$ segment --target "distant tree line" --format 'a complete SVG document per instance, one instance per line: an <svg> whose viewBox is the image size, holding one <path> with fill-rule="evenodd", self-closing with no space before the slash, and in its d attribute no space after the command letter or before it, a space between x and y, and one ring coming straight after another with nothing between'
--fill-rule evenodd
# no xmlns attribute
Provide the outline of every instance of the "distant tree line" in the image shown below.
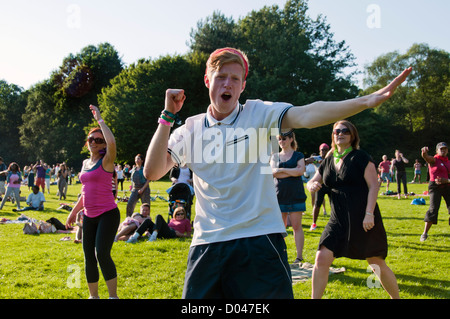
<svg viewBox="0 0 450 319"><path fill-rule="evenodd" d="M447 141L450 131L450 57L448 52L430 47L426 44L413 44L406 53L388 52L365 67L365 91L358 87L354 80L357 70L354 57L345 42L336 42L324 17L311 18L308 14L308 3L303 0L288 0L284 7L267 6L236 21L217 12L199 22L191 31L188 43L190 50L184 55L163 56L153 59L141 59L126 67L114 47L108 43L87 46L78 53L69 55L49 78L25 90L14 84L0 81L0 152L6 163L16 161L23 165L42 159L48 163L66 162L78 169L86 155L84 144L87 131L95 125L88 108L89 103L99 105L105 120L116 136L118 151L117 162L133 164L136 153L144 154L157 125L157 120L164 105L165 89L170 88L182 88L186 90L187 99L180 115L183 118L205 111L209 103L208 91L203 82L206 61L210 53L220 47L230 46L240 48L249 55L250 70L246 88L241 97L241 103L254 98L303 105L319 100L343 100L370 93L387 84L407 66L413 66L413 73L392 99L377 109L365 111L349 119L357 126L361 136L361 147L373 155L378 162L383 154L392 157L395 149L400 149L409 159L420 158L420 147L426 145L433 147L438 141ZM327 126L310 130L297 130L299 149L307 155L318 151L320 143L331 143L331 128Z"/></svg>

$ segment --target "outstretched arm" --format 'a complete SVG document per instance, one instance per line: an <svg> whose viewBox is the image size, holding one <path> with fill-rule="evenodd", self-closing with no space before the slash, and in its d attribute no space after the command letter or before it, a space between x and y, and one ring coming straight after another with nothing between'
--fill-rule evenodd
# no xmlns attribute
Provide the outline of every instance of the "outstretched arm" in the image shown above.
<svg viewBox="0 0 450 319"><path fill-rule="evenodd" d="M405 69L405 70L387 86L369 95L344 101L332 102L315 102L311 104L300 107L293 107L287 112L283 119L282 128L312 128L329 124L341 119L349 117L369 108L377 107L390 98L394 93L398 86L405 81L407 77L411 72L412 68Z"/></svg>

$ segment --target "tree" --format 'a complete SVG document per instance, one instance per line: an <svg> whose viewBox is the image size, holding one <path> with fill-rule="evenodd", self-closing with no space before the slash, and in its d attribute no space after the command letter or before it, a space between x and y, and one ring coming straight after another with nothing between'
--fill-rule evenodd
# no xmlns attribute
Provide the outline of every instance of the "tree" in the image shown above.
<svg viewBox="0 0 450 319"><path fill-rule="evenodd" d="M379 107L376 112L384 118L386 122L394 127L401 128L405 132L394 142L417 154L421 146L435 144L440 141L447 140L450 132L448 125L450 118L450 111L448 107L448 89L450 82L450 53L443 50L431 48L426 44L413 44L405 54L401 54L397 51L384 54L376 59L373 63L367 66L365 82L369 86L364 94L370 93L387 84L395 75L408 66L412 66L413 70L404 86L399 88L391 99Z"/></svg>
<svg viewBox="0 0 450 319"><path fill-rule="evenodd" d="M54 130L54 119L52 115L55 107L55 102L53 98L55 91L55 87L52 81L46 80L33 86L27 93L27 102L24 114L22 118L23 122L20 128L20 143L26 152L27 156L24 160L29 164L41 159L49 163L60 162L67 157L60 153L61 150L54 149L55 142L60 139Z"/></svg>
<svg viewBox="0 0 450 319"><path fill-rule="evenodd" d="M111 79L122 71L122 62L113 46L107 43L103 43L96 46L91 45L84 48L77 54L69 54L63 61L59 69L53 72L49 79L32 87L23 119L21 143L26 148L29 158L40 159L50 162L60 162L65 161L70 166L79 167L84 157L81 153L86 135L85 128L94 121L88 108L89 104L98 104L97 96L101 93L101 89L109 84Z"/></svg>
<svg viewBox="0 0 450 319"><path fill-rule="evenodd" d="M22 114L24 113L26 102L26 95L21 87L14 84L10 84L3 80L0 80L0 155L4 160L7 163L14 161L20 163L18 164L23 165L24 152L20 145L19 138L19 130L18 128L22 122Z"/></svg>
<svg viewBox="0 0 450 319"><path fill-rule="evenodd" d="M218 11L214 11L212 16L198 22L196 30L191 29L190 35L191 39L185 44L189 45L193 52L201 52L209 54L218 48L223 47L235 46L237 40L240 36L239 28L232 17L228 18Z"/></svg>
<svg viewBox="0 0 450 319"><path fill-rule="evenodd" d="M324 17L320 16L315 19L309 18L307 0L289 0L281 10L277 5L263 7L257 11L253 11L236 22L216 12L210 17L198 23L196 30L191 30L190 48L194 52L209 54L219 47L230 46L240 48L249 56L250 68L246 89L241 96L241 100L252 98L274 101L287 102L297 105L303 105L319 100L340 100L355 97L359 92L358 88L353 84L352 77L355 73L346 71L354 67L354 58L344 41L336 42ZM298 132L303 150L310 153L317 152L318 145L325 141L329 141L329 126L312 131L304 130Z"/></svg>
<svg viewBox="0 0 450 319"><path fill-rule="evenodd" d="M133 163L135 155L139 153L145 154L152 136L157 128L157 120L164 107L165 91L171 87L184 88L188 99L179 115L184 118L203 111L207 100L207 92L202 82L198 80L201 76L198 56L187 57L177 56L165 56L155 60L141 60L136 63L132 64L111 81L111 86L103 89L102 93L99 97L99 103L104 119L110 127L116 138L118 155L116 159L120 162L126 162Z"/></svg>

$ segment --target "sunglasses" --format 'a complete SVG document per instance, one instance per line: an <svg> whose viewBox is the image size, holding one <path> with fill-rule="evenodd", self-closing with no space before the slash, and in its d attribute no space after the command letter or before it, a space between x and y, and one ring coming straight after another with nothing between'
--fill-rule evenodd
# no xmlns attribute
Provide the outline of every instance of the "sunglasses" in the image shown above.
<svg viewBox="0 0 450 319"><path fill-rule="evenodd" d="M349 129L348 128L344 128L342 129L334 129L333 132L334 135L339 135L341 133L344 135L351 135L351 133Z"/></svg>
<svg viewBox="0 0 450 319"><path fill-rule="evenodd" d="M176 214L174 215L176 216L184 216L184 213L178 213Z"/></svg>
<svg viewBox="0 0 450 319"><path fill-rule="evenodd" d="M88 140L88 141L91 145L92 142L95 142L97 144L103 144L107 142L104 139L100 138L89 137Z"/></svg>

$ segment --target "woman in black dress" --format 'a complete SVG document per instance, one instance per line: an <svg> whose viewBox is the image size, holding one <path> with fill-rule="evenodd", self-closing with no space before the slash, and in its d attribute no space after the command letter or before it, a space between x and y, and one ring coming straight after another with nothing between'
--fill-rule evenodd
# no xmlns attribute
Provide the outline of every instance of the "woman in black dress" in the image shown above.
<svg viewBox="0 0 450 319"><path fill-rule="evenodd" d="M328 281L329 268L335 258L344 257L362 260L366 259L378 277L391 298L399 298L399 291L395 275L385 262L387 254L387 239L380 212L376 202L379 187L376 168L369 155L365 152L359 149L359 138L358 133L354 125L347 121L339 121L334 124L332 136L332 149L312 179L307 183L307 187L310 192L317 192L323 184L331 188L331 203L332 207L330 220L323 232L320 241L313 271L312 286L312 298L321 298Z"/></svg>

